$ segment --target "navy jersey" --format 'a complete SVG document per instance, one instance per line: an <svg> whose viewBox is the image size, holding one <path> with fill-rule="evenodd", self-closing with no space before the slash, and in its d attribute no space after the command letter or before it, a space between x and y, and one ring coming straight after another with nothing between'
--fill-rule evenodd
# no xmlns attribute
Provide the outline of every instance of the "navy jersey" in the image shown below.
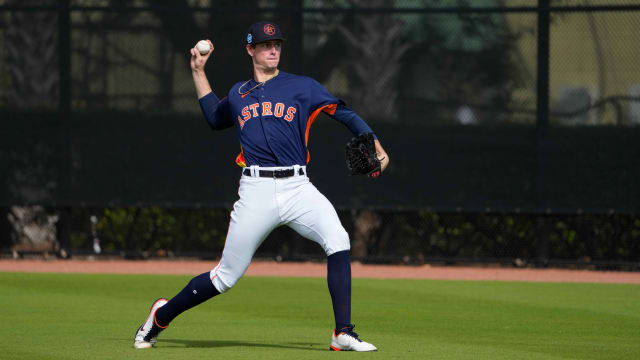
<svg viewBox="0 0 640 360"><path fill-rule="evenodd" d="M342 122L355 134L372 131L352 110L345 107L343 101L333 96L318 82L308 77L295 75L280 71L278 75L261 85L253 80L236 83L229 92L228 96L220 100L212 92L200 99L201 108L212 129L222 129L235 125L242 150L236 159L236 163L241 167L255 165L268 167L281 166L305 165L309 162L310 156L307 147L310 127L321 112L327 113Z"/></svg>

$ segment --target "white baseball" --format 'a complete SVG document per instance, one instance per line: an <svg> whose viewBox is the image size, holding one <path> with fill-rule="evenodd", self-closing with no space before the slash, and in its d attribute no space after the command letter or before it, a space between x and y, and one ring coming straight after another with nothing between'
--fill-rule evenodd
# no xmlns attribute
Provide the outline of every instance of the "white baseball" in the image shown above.
<svg viewBox="0 0 640 360"><path fill-rule="evenodd" d="M199 51L201 55L205 55L208 54L211 49L211 48L208 42L204 40L200 40L196 45L197 50Z"/></svg>

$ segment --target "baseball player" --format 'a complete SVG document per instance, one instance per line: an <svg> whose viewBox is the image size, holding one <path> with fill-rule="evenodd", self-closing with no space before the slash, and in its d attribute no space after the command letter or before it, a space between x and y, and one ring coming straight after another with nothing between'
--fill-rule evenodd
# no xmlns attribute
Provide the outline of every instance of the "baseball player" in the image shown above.
<svg viewBox="0 0 640 360"><path fill-rule="evenodd" d="M271 231L282 225L289 226L302 236L318 243L327 254L327 279L334 312L335 323L330 346L330 350L375 351L375 346L359 339L351 322L351 291L350 242L333 206L310 182L306 172L309 155L307 148L310 127L320 113L324 112L345 125L355 135L372 132L370 128L360 117L313 79L284 72L278 69L283 40L279 27L274 22L258 22L249 28L245 41L246 51L253 61L253 79L237 83L230 90L227 97L220 99L213 93L204 71L204 67L214 48L209 40L211 50L203 56L195 47L190 50L192 75L202 111L211 128L219 130L234 126L242 148L235 162L242 167L239 189L239 200L234 204L225 245L220 262L210 271L194 277L183 290L170 300L162 298L155 301L146 320L139 328L134 340L134 348L150 348L156 343L158 334L179 314L213 297L231 289L245 272L256 250ZM389 158L376 138L375 147L382 172L388 166Z"/></svg>

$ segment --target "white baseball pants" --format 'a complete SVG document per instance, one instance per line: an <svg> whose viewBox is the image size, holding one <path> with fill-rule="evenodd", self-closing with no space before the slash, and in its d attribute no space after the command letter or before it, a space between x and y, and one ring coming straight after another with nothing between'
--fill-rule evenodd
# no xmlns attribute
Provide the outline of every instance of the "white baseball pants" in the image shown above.
<svg viewBox="0 0 640 360"><path fill-rule="evenodd" d="M234 286L246 271L256 250L272 230L281 225L287 225L301 235L321 245L327 255L350 249L349 238L341 223L333 206L324 195L319 192L306 175L306 168L295 165L294 176L286 178L268 178L242 175L239 188L240 199L234 204L223 254L217 266L211 270L210 275L213 284L220 293L224 293ZM256 175L259 170L287 169L285 168L259 167L251 166L251 173ZM297 173L301 167L305 175Z"/></svg>

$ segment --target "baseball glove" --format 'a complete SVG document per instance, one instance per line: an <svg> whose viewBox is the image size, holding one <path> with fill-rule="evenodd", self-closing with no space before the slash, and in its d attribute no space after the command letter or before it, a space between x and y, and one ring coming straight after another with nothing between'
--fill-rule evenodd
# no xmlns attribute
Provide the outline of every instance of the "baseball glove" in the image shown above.
<svg viewBox="0 0 640 360"><path fill-rule="evenodd" d="M372 133L366 133L353 137L346 145L346 163L351 175L367 175L371 177L378 177L381 173L381 161L377 157L373 135Z"/></svg>

